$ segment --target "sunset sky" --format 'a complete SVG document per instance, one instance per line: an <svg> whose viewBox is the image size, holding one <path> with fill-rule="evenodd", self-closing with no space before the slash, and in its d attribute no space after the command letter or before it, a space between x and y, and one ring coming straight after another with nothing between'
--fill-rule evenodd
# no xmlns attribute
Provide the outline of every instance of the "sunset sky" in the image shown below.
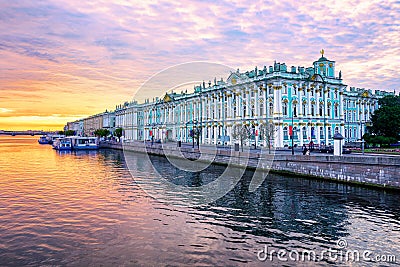
<svg viewBox="0 0 400 267"><path fill-rule="evenodd" d="M274 60L291 65L308 67L320 57L319 51L323 48L328 59L335 60L337 71L342 70L343 81L346 85L373 89L400 90L400 1L343 1L339 0L311 1L188 1L74 1L43 1L21 0L20 1L0 1L0 129L59 129L67 122L109 109L114 109L116 105L132 99L137 88L154 74L170 66L191 61L206 61L220 63L245 70L273 64Z"/></svg>

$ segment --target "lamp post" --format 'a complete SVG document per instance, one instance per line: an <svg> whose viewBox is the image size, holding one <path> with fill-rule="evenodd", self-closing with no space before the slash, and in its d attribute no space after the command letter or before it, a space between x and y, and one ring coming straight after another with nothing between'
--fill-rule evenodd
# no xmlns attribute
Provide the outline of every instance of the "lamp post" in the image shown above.
<svg viewBox="0 0 400 267"><path fill-rule="evenodd" d="M345 102L346 111L345 109L344 113L346 113L344 117L345 118L346 118L345 124L346 122L347 124L347 133L345 137L347 138L347 143L349 143L349 123L350 117L348 113L349 107L347 99Z"/></svg>
<svg viewBox="0 0 400 267"><path fill-rule="evenodd" d="M267 134L269 130L269 123L268 119L269 107L267 99L267 92L266 84L265 86L261 86L261 89L265 91L264 92L265 100L264 98L265 114L266 118L265 119L265 133L263 136L263 138L269 138L266 141L267 146L268 144L269 154L271 153L270 148L270 134Z"/></svg>
<svg viewBox="0 0 400 267"><path fill-rule="evenodd" d="M328 136L326 124L326 109L329 108L327 104L326 98L325 95L325 90L329 91L326 88L326 83L325 79L321 76L323 82L323 86L322 90L323 94L323 101L324 101L323 105L324 109L323 108L323 113L324 119L323 117L324 123L324 139L325 147L327 146L328 142Z"/></svg>
<svg viewBox="0 0 400 267"><path fill-rule="evenodd" d="M363 123L360 119L360 135L361 135L360 137L361 141L362 155L364 155L364 147L363 132Z"/></svg>
<svg viewBox="0 0 400 267"><path fill-rule="evenodd" d="M194 125L195 121L193 121L192 126L192 130L191 134L192 140L192 148L194 148L194 144L195 132Z"/></svg>
<svg viewBox="0 0 400 267"><path fill-rule="evenodd" d="M294 131L295 133L294 126L294 117L297 117L297 114L294 114L295 109L292 104L297 105L293 103L293 100L291 103L292 107L291 114L291 131L290 135L291 139L292 155L294 155ZM297 132L297 129L296 130Z"/></svg>
<svg viewBox="0 0 400 267"><path fill-rule="evenodd" d="M156 123L155 125L154 121L151 125L152 126L151 139L151 145L153 145L154 141L154 131Z"/></svg>
<svg viewBox="0 0 400 267"><path fill-rule="evenodd" d="M188 122L186 122L185 127L185 141L186 143L188 139L187 136L188 132L187 131Z"/></svg>
<svg viewBox="0 0 400 267"><path fill-rule="evenodd" d="M196 136L197 138L198 133L197 124L197 120L194 120L192 123L192 148L194 148L195 138Z"/></svg>
<svg viewBox="0 0 400 267"><path fill-rule="evenodd" d="M294 131L293 127L294 123L294 116L293 112L294 110L292 107L291 122L291 134L290 132L291 139L291 143L292 155L294 155ZM292 104L293 106L293 101Z"/></svg>

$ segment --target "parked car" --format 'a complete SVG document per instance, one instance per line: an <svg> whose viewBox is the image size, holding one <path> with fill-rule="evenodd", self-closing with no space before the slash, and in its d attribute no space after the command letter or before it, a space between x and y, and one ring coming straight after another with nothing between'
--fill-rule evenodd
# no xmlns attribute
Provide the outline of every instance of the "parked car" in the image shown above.
<svg viewBox="0 0 400 267"><path fill-rule="evenodd" d="M321 146L319 150L320 153L333 153L334 151L334 150L333 146Z"/></svg>
<svg viewBox="0 0 400 267"><path fill-rule="evenodd" d="M351 149L347 147L343 147L342 152L342 154L350 154L351 153Z"/></svg>

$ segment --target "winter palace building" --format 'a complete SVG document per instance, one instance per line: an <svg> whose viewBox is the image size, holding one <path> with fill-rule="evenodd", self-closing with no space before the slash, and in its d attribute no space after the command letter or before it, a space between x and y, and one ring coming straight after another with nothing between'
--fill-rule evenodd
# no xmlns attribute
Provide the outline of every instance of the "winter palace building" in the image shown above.
<svg viewBox="0 0 400 267"><path fill-rule="evenodd" d="M335 62L324 57L322 49L320 58L314 62L312 67L287 67L285 63L275 63L271 66L244 72L237 71L230 74L225 81L221 80L195 86L193 92L167 93L162 98L140 103L133 101L117 106L115 113L115 127L124 128L124 140L151 140L191 142L194 135L204 144L236 144L241 136L245 136L245 143L249 145L282 147L291 146L292 140L297 147L312 141L316 144L333 144L333 136L337 131L344 136L346 141L356 141L363 135L373 113L378 107L378 99L386 95L395 93L377 90L374 91L352 87L348 88L343 82L341 72L337 74L335 70Z"/></svg>

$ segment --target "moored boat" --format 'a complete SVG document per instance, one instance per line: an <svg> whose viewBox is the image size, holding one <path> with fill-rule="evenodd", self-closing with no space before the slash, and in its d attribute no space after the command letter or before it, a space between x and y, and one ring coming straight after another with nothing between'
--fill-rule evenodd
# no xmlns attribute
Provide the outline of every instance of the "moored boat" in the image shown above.
<svg viewBox="0 0 400 267"><path fill-rule="evenodd" d="M53 144L54 141L57 141L55 140L59 138L63 138L66 136L64 135L50 135L49 137L48 135L49 143L49 144Z"/></svg>
<svg viewBox="0 0 400 267"><path fill-rule="evenodd" d="M38 139L38 143L41 144L50 144L49 140L47 136L44 135L42 136Z"/></svg>
<svg viewBox="0 0 400 267"><path fill-rule="evenodd" d="M65 150L69 151L72 150L72 139L69 137L63 137L65 138L60 138L56 139L53 143L53 148L60 151Z"/></svg>
<svg viewBox="0 0 400 267"><path fill-rule="evenodd" d="M99 148L98 141L97 137L87 137L73 136L75 137L71 137L72 148L75 150L90 150L97 149Z"/></svg>

